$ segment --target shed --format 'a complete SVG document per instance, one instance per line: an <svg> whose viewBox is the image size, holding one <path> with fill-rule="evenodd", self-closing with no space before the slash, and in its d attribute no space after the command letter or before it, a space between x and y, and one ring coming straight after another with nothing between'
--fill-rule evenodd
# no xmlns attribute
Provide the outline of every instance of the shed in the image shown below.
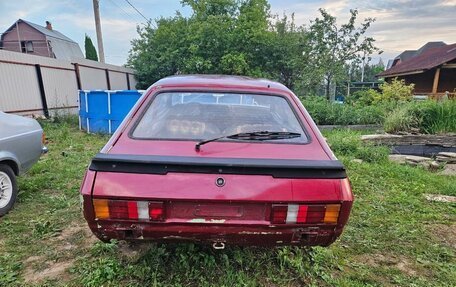
<svg viewBox="0 0 456 287"><path fill-rule="evenodd" d="M453 95L456 91L456 43L449 45L429 45L432 47L427 47L415 55L397 63L390 68L376 76L383 78L388 82L395 78L402 79L408 84L415 84L414 95L429 95L433 97L438 97L446 93Z"/></svg>

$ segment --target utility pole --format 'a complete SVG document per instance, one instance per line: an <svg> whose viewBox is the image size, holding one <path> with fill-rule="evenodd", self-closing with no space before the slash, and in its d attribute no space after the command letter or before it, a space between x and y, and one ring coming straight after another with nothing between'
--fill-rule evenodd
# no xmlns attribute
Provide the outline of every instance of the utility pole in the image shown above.
<svg viewBox="0 0 456 287"><path fill-rule="evenodd" d="M102 35L100 18L99 7L99 0L93 0L94 14L95 18L95 22L97 38L98 49L99 59L100 62L105 63L105 59L104 52Z"/></svg>

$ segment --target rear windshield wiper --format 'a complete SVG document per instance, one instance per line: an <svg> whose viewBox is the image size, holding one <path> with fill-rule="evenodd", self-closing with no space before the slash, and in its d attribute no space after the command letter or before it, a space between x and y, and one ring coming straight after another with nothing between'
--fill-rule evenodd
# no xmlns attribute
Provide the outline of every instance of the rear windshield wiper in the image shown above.
<svg viewBox="0 0 456 287"><path fill-rule="evenodd" d="M249 132L239 133L231 135L223 136L199 142L195 145L195 151L199 151L201 146L205 144L223 139L248 140L262 141L267 140L277 140L295 138L302 136L300 133L290 132L284 132L262 131L256 131L254 132Z"/></svg>

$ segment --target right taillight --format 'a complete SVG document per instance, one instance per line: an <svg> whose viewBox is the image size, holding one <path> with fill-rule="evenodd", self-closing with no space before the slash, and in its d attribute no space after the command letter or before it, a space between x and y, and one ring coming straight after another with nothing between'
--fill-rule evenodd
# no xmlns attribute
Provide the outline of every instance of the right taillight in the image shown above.
<svg viewBox="0 0 456 287"><path fill-rule="evenodd" d="M329 204L331 205L326 205L325 215L323 221L324 223L328 223L335 224L337 223L340 211L341 205L339 204Z"/></svg>
<svg viewBox="0 0 456 287"><path fill-rule="evenodd" d="M341 205L339 204L316 205L298 204L272 204L271 219L271 223L276 224L314 224L319 223L336 224L338 220Z"/></svg>
<svg viewBox="0 0 456 287"><path fill-rule="evenodd" d="M93 199L93 203L95 214L96 219L110 219L133 220L163 221L165 218L165 207L163 202L134 201L120 200L97 199Z"/></svg>

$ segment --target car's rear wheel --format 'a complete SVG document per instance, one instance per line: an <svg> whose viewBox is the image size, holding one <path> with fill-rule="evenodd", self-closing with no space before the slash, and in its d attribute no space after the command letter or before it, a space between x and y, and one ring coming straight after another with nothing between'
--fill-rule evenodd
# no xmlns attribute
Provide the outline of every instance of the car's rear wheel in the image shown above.
<svg viewBox="0 0 456 287"><path fill-rule="evenodd" d="M16 200L17 194L17 184L15 176L13 170L8 165L0 164L0 217L6 214L13 206Z"/></svg>

